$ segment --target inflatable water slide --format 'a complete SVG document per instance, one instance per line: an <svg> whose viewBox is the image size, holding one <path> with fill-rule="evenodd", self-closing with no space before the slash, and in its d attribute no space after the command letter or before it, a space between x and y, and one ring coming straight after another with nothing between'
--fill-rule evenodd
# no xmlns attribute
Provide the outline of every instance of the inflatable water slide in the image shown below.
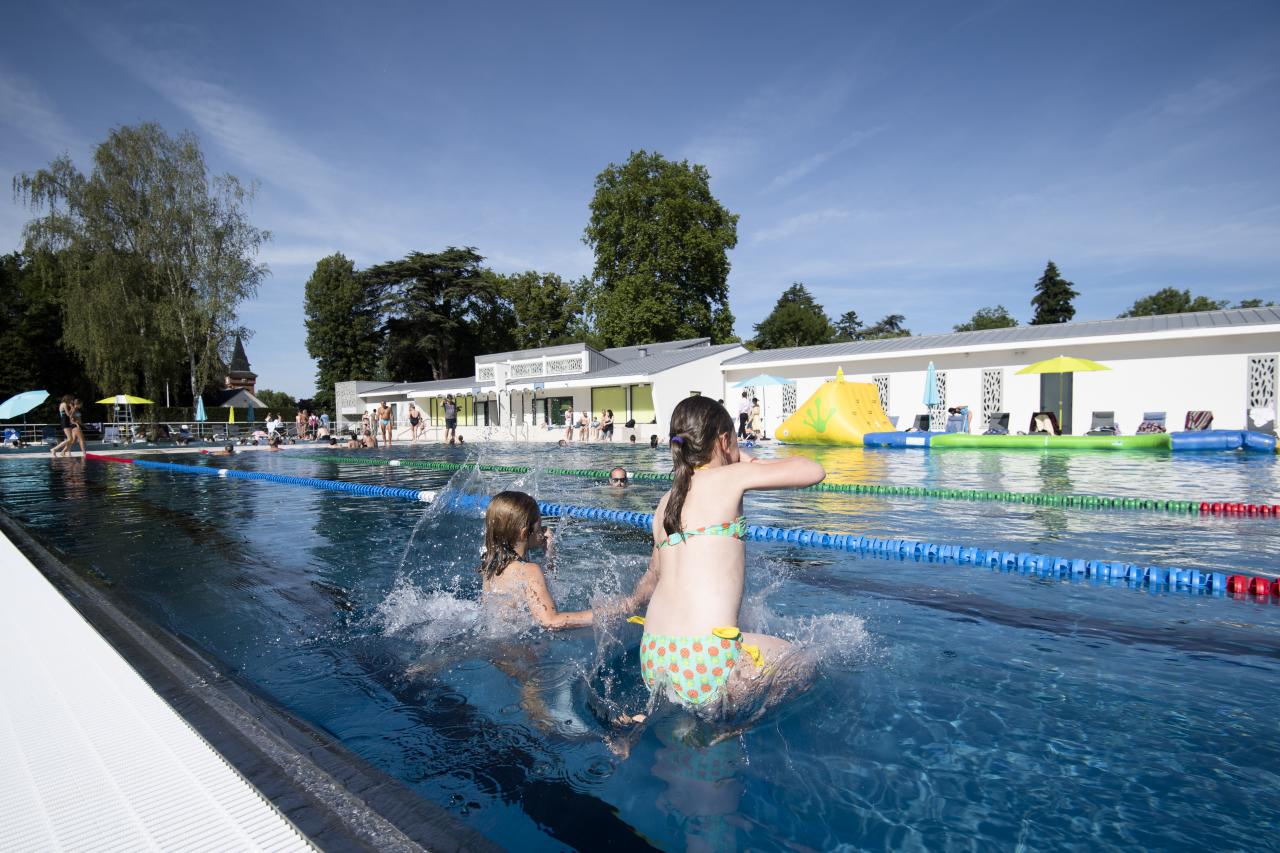
<svg viewBox="0 0 1280 853"><path fill-rule="evenodd" d="M846 382L840 369L835 380L825 382L814 394L777 428L776 437L785 443L849 446L862 446L864 434L893 431L894 427L881 408L877 387L871 383Z"/></svg>

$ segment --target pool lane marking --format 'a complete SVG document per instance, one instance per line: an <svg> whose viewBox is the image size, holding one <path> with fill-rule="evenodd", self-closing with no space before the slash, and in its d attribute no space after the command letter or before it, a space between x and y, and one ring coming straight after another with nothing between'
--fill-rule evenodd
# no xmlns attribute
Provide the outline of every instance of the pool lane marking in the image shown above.
<svg viewBox="0 0 1280 853"><path fill-rule="evenodd" d="M135 458L88 453L85 458L97 461L131 465L138 467L174 472L226 478L264 481L295 486L301 486L368 496L398 498L430 503L436 496L438 491L409 489L326 479L297 477L267 472L249 471L212 466L199 466L160 462Z"/></svg>
<svg viewBox="0 0 1280 853"><path fill-rule="evenodd" d="M986 501L1039 506L1057 506L1081 509L1106 509L1163 512L1196 515L1235 515L1247 517L1280 519L1280 505L1223 502L1163 500L1086 495L1069 495L868 484L820 483L797 491L845 493L881 496L969 501ZM485 471L512 473L528 473L535 470L527 466L453 463L424 460L389 459L304 453L294 453L290 458L353 464L434 470L458 470L464 467L476 467ZM606 470L547 468L541 472L554 475L607 479L610 473ZM628 472L632 480L671 481L672 474L656 472Z"/></svg>
<svg viewBox="0 0 1280 853"><path fill-rule="evenodd" d="M1172 590L1245 598L1251 595L1262 598L1280 597L1280 579L1228 574L1173 567L1145 566L1121 561L1087 560L958 545L947 545L903 538L883 538L852 534L833 534L815 530L749 525L744 538L754 541L773 542L893 559L921 562L979 566L1040 576L1067 577L1126 582L1132 587L1166 587ZM85 458L173 472L257 480L372 496L425 501L432 501L439 493L423 491L205 466L193 466L87 453ZM539 501L542 515L600 519L645 530L652 529L653 514ZM451 502L456 506L483 509L490 500L485 496L455 495Z"/></svg>

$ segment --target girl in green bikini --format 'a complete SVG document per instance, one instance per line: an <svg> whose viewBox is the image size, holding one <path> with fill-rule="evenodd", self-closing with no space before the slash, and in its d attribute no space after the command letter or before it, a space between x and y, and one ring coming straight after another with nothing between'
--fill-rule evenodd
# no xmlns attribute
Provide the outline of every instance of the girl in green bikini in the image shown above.
<svg viewBox="0 0 1280 853"><path fill-rule="evenodd" d="M749 490L800 488L823 481L826 471L816 462L799 456L775 461L757 460L739 450L731 415L710 397L695 396L678 403L671 417L670 445L674 466L673 486L656 507L653 526L654 548L649 567L627 603L633 608L648 604L644 625L640 654L643 677L652 692L663 691L684 706L701 706L716 700L735 705L763 688L769 680L761 677L791 647L787 640L742 632L737 627L744 586L746 520L742 513L743 493Z"/></svg>

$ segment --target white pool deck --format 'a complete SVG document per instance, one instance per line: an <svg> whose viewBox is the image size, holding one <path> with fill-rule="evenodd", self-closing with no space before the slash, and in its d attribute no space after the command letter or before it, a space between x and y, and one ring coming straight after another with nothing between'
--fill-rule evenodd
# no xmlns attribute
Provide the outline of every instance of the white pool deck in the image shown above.
<svg viewBox="0 0 1280 853"><path fill-rule="evenodd" d="M4 593L0 598L0 851L91 850L95 851L188 850L313 850L307 840L145 683L126 661L89 625L9 539L0 534L0 564Z"/></svg>

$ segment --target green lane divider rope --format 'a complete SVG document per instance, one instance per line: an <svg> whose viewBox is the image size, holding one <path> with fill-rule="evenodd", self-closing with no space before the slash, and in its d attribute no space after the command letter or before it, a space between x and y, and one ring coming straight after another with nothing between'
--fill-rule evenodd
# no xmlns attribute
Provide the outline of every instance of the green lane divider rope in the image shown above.
<svg viewBox="0 0 1280 853"><path fill-rule="evenodd" d="M1197 515L1201 513L1201 503L1197 501L1163 500L1085 495L1070 495L869 484L824 483L801 490L806 491L952 500L1001 502L1005 503L1090 509L1142 510ZM439 461L292 453L290 457L350 464L453 471L474 465ZM555 475L605 479L609 477L609 470L555 468L545 468L542 472ZM480 470L509 473L528 473L535 470L527 466L479 464ZM671 481L670 473L628 471L629 479L641 481Z"/></svg>

